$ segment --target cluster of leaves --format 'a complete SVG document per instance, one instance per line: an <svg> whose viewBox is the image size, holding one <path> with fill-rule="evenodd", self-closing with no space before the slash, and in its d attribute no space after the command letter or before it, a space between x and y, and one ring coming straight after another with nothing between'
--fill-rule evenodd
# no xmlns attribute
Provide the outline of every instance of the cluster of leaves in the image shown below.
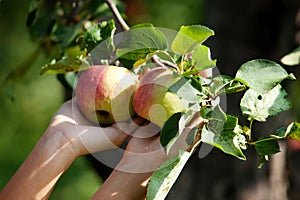
<svg viewBox="0 0 300 200"><path fill-rule="evenodd" d="M253 145L259 156L260 166L268 160L268 156L280 151L277 140L289 138L299 139L300 126L297 122L291 123L287 128L282 128L266 137L254 140L252 136L252 125L254 121L265 122L268 117L276 115L290 108L290 102L286 99L287 93L280 84L285 79L295 79L294 74L289 74L278 64L269 60L260 59L247 62L240 67L234 78L225 75L203 78L199 72L216 66L216 60L211 59L209 47L202 44L210 37L214 35L213 30L201 25L182 26L176 33L157 28L150 24L140 24L133 27L127 32L122 35L123 40L116 43L116 39L114 21L91 25L89 29L76 40L83 51L90 52L82 58L86 64L82 62L74 62L61 65L64 60L48 65L41 70L45 73L63 73L68 74L95 64L114 64L118 63L138 73L146 67L165 66L173 70L175 75L180 76L177 82L169 88L169 92L176 93L186 105L186 109L182 112L174 114L165 124L161 131L161 143L165 148L167 153L176 142L182 131L185 124L192 119L195 113L200 113L206 122L203 127L194 129L187 135L186 142L193 147L188 151L180 151L178 155L169 160L156 171L152 177L148 189L148 199L154 199L166 195L168 190L174 182L185 164L199 143L196 139L197 132L201 131L201 137L200 141L211 145L242 160L247 160L243 152ZM244 92L240 105L243 116L249 121L249 125L240 125L238 117L225 113L219 105L213 102L221 95L230 93Z"/></svg>
<svg viewBox="0 0 300 200"><path fill-rule="evenodd" d="M31 3L27 19L27 26L32 39L39 42L41 47L52 58L60 59L64 56L75 56L80 55L84 52L77 52L78 44L77 39L79 35L84 34L91 24L95 24L104 16L110 16L112 15L109 8L104 0L90 0L50 1L33 0ZM123 6L118 1L117 5Z"/></svg>
<svg viewBox="0 0 300 200"><path fill-rule="evenodd" d="M39 56L44 55L51 61L43 67L40 74L48 73L58 73L62 74L69 70L70 71L79 64L88 65L85 59L89 49L84 49L79 40L80 36L88 34L85 32L91 32L90 37L98 37L101 35L97 33L92 34L93 26L107 26L106 24L98 23L102 17L108 17L112 18L112 14L110 8L105 0L70 0L66 1L60 0L54 1L32 0L29 9L26 23L31 39L38 44L37 50L23 63L19 66L15 67L10 74L6 77L5 83L17 82L24 77ZM124 5L118 1L114 1L119 10L124 10ZM90 39L86 36L87 40L94 41L95 38ZM50 69L44 69L49 66L50 66ZM103 40L105 38L99 38ZM54 72L51 69L53 67Z"/></svg>
<svg viewBox="0 0 300 200"><path fill-rule="evenodd" d="M274 116L290 108L290 103L286 97L287 93L280 83L286 79L295 79L294 74L289 74L278 64L269 60L261 59L254 60L244 63L237 71L235 77L224 75L203 78L199 72L216 67L216 60L211 59L210 49L203 44L209 37L214 35L214 31L204 26L199 25L183 26L177 31L173 31L155 27L151 24L140 24L132 27L121 35L115 34L116 28L114 20L98 22L99 15L110 13L108 7L101 1L90 0L86 1L75 0L73 1L33 1L27 23L32 37L38 40L43 48L54 59L41 69L41 74L62 74L63 78L69 85L73 86L77 72L95 64L111 64L123 66L138 74L146 68L161 66L168 67L174 71L174 76L179 76L178 81L169 88L169 92L175 92L185 106L184 110L171 116L162 128L160 142L168 153L182 133L186 123L192 120L195 114L200 114L205 121L203 126L192 129L185 139L186 143L191 147L187 150L179 150L178 155L165 162L153 175L148 188L147 199L161 199L165 197L186 163L201 142L207 143L221 150L242 160L247 160L244 151L250 147L254 147L258 154L260 167L268 160L269 155L279 152L278 140L290 138L300 140L300 124L294 121L286 127L281 128L265 137L256 139L252 136L252 125L254 121L265 122L270 116ZM244 92L243 96L240 102L240 108L244 117L249 121L248 125L239 125L239 116L235 116L225 113L217 102L221 95L235 93ZM198 132L202 132L199 140L198 136Z"/></svg>
<svg viewBox="0 0 300 200"><path fill-rule="evenodd" d="M200 112L206 123L198 129L194 129L187 135L186 140L187 144L192 146L189 151L179 151L178 155L170 159L155 172L152 177L148 189L148 199L160 199L166 195L174 182L187 161L199 143L196 132L201 131L201 136L200 141L211 145L221 150L225 153L232 155L243 160L247 160L243 152L250 147L254 147L258 154L259 168L268 160L268 156L276 153L280 151L278 141L284 139L299 139L300 132L299 123L293 122L286 127L281 128L268 136L256 139L252 136L252 125L254 121L262 122L266 122L268 117L277 115L280 113L289 109L291 105L289 101L286 97L288 93L281 87L281 82L286 79L295 80L294 74L289 74L278 64L272 61L264 59L253 60L245 63L240 67L236 73L235 77L231 77L226 75L220 75L213 77L203 78L197 72L211 68L216 67L216 60L211 60L209 48L202 44L206 39L214 34L213 31L203 26L193 25L195 26L182 26L170 44L171 49L162 49L149 51L147 55L145 55L132 65L136 67L150 60L149 57L153 57L154 54L159 56L162 52L172 58L167 61L174 62L170 64L181 77L174 85L169 88L169 91L175 93L188 104L185 110L170 117L161 130L161 144L164 146L167 154L183 131L184 125L193 118L195 113ZM249 125L239 125L239 116L233 116L224 112L219 104L214 105L214 100L224 94L231 94L238 92L245 92L240 102L240 108L243 115L249 122Z"/></svg>

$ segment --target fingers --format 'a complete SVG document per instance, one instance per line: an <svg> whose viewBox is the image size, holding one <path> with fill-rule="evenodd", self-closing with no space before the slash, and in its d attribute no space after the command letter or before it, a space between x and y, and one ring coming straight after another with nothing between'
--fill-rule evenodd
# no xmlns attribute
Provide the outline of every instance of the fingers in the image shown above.
<svg viewBox="0 0 300 200"><path fill-rule="evenodd" d="M118 122L112 125L112 126L129 135L130 135L136 130L143 125L146 121L145 119L138 117L136 117L132 119L131 118L129 122Z"/></svg>
<svg viewBox="0 0 300 200"><path fill-rule="evenodd" d="M142 138L134 137L135 134L139 134L139 128L130 140L127 146L122 159L116 169L126 172L135 173L140 173L151 172L157 169L167 158L165 152L160 143L159 134L148 138Z"/></svg>
<svg viewBox="0 0 300 200"><path fill-rule="evenodd" d="M128 123L124 122L116 123L111 126L107 127L103 127L92 125L94 126L84 125L76 125L75 127L79 137L82 147L81 154L83 155L111 149L118 148L128 137L146 121L142 118L136 117Z"/></svg>
<svg viewBox="0 0 300 200"><path fill-rule="evenodd" d="M78 139L80 143L79 145L81 145L80 152L79 154L82 155L89 154L97 152L116 148L122 144L128 136L129 135L125 133L114 127L103 127L89 126L85 126L79 125L81 126L76 126L76 130L78 134Z"/></svg>
<svg viewBox="0 0 300 200"><path fill-rule="evenodd" d="M140 125L139 128L134 132L133 137L138 138L150 138L157 135L158 133L159 135L161 128L156 125L152 123L146 122L148 123L144 123L141 127Z"/></svg>
<svg viewBox="0 0 300 200"><path fill-rule="evenodd" d="M179 150L187 150L190 148L190 144L187 145L186 138L190 131L194 128L203 125L203 120L199 114L195 114L191 120L187 123L185 128L176 140L176 141L171 148L168 154L167 154L162 146L161 146L159 134L160 128L156 126L151 123L145 124L137 129L133 134L128 144L124 155L120 163L117 168L119 170L129 172L135 172L139 173L144 172L150 172L155 170L165 161L169 158L177 155Z"/></svg>
<svg viewBox="0 0 300 200"><path fill-rule="evenodd" d="M122 144L126 139L130 135L142 125L145 123L145 119L138 117L134 118L128 122L124 122L116 123L109 127L100 127L99 125L92 123L85 119L78 107L76 103L76 97L63 104L55 114L51 120L50 127L54 127L64 133L74 145L74 148L78 150L78 156L82 155L110 149L116 148Z"/></svg>

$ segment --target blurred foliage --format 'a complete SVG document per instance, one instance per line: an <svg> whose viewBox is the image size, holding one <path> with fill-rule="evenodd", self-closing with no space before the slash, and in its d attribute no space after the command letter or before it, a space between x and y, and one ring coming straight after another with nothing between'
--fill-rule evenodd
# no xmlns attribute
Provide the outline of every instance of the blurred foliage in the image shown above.
<svg viewBox="0 0 300 200"><path fill-rule="evenodd" d="M46 63L49 58L45 55L40 53L38 49L38 43L32 41L26 26L26 18L30 2L29 0L22 1L10 0L10 1L0 1L0 36L1 40L0 59L0 81L1 85L0 94L0 159L0 188L2 188L15 172L30 152L37 141L43 133L52 115L59 107L64 100L64 93L63 88L55 76L39 76L40 67ZM94 193L101 183L101 179L96 175L84 157L76 160L72 166L62 177L54 191L50 199L88 199ZM19 70L11 71L18 68Z"/></svg>
<svg viewBox="0 0 300 200"><path fill-rule="evenodd" d="M69 12L65 13L58 9L58 13L51 13L37 1L32 1L28 0L22 1L13 0L7 1L0 1L0 35L1 39L0 60L0 81L1 85L0 94L0 134L1 138L0 143L0 187L2 188L22 163L46 128L50 118L64 100L64 89L54 75L48 75L40 76L40 67L46 64L49 60L64 54L63 50L67 50L69 46L74 46L74 40L76 33L80 33L83 27L76 26L77 30L74 32L73 25L76 20L83 22L83 13L79 10L73 10L67 0L65 3L52 1L46 5L50 7L54 6L69 7ZM100 185L101 181L96 175L84 158L78 158L71 167L62 177L58 183L52 194L51 199L88 199ZM190 0L182 6L181 2L166 1L162 2L157 1L153 4L147 3L149 20L153 21L158 26L177 29L182 24L189 24L199 20L198 19L190 20L196 15L190 15L191 10L196 11L199 7L202 1L195 1ZM94 20L100 12L107 12L107 8L92 6L95 16L87 16L88 20ZM97 2L92 0L90 1L78 1L82 3ZM127 7L138 5L129 2ZM135 14L135 18L131 18L133 23L138 17ZM59 25L53 26L55 20ZM166 8L170 12L163 12ZM160 6L154 7L155 4L160 4ZM176 13L182 13L183 15L176 15Z"/></svg>
<svg viewBox="0 0 300 200"><path fill-rule="evenodd" d="M176 30L182 25L201 24L204 22L204 4L205 0L188 0L184 1L178 0L162 0L164 1L157 0L153 0L149 1L145 0L124 0L124 2L128 2L125 9L127 15L129 19L129 24L134 25L132 24L143 23L148 22L153 24L154 26L159 27L168 28Z"/></svg>
<svg viewBox="0 0 300 200"><path fill-rule="evenodd" d="M166 0L162 1L156 0L150 1L145 1L149 11L149 15L151 16L151 22L156 26L160 26L165 28L169 28L177 30L181 25L201 24L204 20L204 11L203 6L204 0L185 0L184 2L180 0Z"/></svg>

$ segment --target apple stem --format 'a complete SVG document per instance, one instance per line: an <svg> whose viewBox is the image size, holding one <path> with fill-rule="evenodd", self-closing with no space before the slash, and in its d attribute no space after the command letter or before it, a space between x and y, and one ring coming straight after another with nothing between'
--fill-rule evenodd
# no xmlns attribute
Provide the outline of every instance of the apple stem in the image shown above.
<svg viewBox="0 0 300 200"><path fill-rule="evenodd" d="M127 31L131 29L129 27L121 15L118 9L117 9L116 5L113 0L107 0L104 2L106 2L113 13L115 17L121 26L124 31Z"/></svg>

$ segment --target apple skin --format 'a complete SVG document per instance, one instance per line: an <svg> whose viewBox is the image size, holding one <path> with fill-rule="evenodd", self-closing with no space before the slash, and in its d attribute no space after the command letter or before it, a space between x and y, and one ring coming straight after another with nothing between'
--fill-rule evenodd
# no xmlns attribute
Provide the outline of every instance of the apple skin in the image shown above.
<svg viewBox="0 0 300 200"><path fill-rule="evenodd" d="M76 102L81 112L89 121L103 125L110 125L117 122L127 121L135 114L132 103L132 96L138 83L138 77L131 71L123 67L100 65L95 65L81 72L78 79L76 89Z"/></svg>
<svg viewBox="0 0 300 200"><path fill-rule="evenodd" d="M133 106L136 113L140 116L144 118L161 127L167 120L172 115L183 110L181 103L178 96L172 92L168 92L169 87L175 83L179 79L173 75L173 71L165 67L156 67L146 72L141 78L133 97Z"/></svg>

